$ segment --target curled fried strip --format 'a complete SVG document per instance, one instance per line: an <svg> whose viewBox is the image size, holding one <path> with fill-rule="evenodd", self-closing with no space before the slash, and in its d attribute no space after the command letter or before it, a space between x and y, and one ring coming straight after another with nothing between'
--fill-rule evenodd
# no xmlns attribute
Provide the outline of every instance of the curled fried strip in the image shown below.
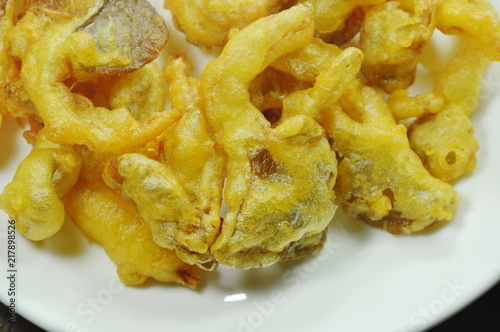
<svg viewBox="0 0 500 332"><path fill-rule="evenodd" d="M207 118L228 158L226 183L224 197L229 209L224 218L220 234L210 249L219 263L233 267L246 268L267 266L284 258L288 259L301 257L305 251L310 254L321 247L321 234L330 221L336 208L333 202L332 189L336 175L336 160L330 149L322 128L309 117L301 115L291 117L273 129L258 109L250 102L247 89L251 81L271 63L279 57L306 45L312 39L313 31L311 8L298 4L292 8L256 21L232 37L219 57L207 66L201 77L202 95L205 101ZM286 251L293 246L296 250Z"/></svg>
<svg viewBox="0 0 500 332"><path fill-rule="evenodd" d="M287 0L175 0L164 0L164 4L165 8L170 10L174 19L174 23L177 28L185 33L188 41L205 49L217 52L227 43L229 31L234 28L241 29L259 18L264 17L277 12Z"/></svg>
<svg viewBox="0 0 500 332"><path fill-rule="evenodd" d="M369 224L386 230L395 234L407 234L422 230L438 222L451 220L461 201L460 197L453 187L429 174L418 157L411 149L406 134L406 128L401 124L396 124L382 96L371 88L353 83L339 101L340 107L333 107L326 114L323 124L334 141L334 148L341 159L338 169L339 174L335 188L336 193L344 208L350 215Z"/></svg>
<svg viewBox="0 0 500 332"><path fill-rule="evenodd" d="M161 247L154 242L149 228L137 211L132 203L124 200L120 193L109 189L101 179L99 166L87 161L77 184L68 194L65 200L65 204L67 212L72 221L90 237L102 245L111 259L119 266L117 272L121 281L128 285L138 285L143 283L150 277L162 282L177 282L195 289L200 277L196 268L181 261L173 251Z"/></svg>
<svg viewBox="0 0 500 332"><path fill-rule="evenodd" d="M315 29L321 33L327 33L340 30L351 13L353 13L358 7L373 5L382 3L385 0L301 0L300 3L312 3L314 8L315 24Z"/></svg>
<svg viewBox="0 0 500 332"><path fill-rule="evenodd" d="M314 82L319 74L327 69L331 62L335 59L342 53L342 49L335 45L329 44L318 38L314 38L306 45L293 52L283 55L270 65L275 68L290 74L298 79L310 82Z"/></svg>
<svg viewBox="0 0 500 332"><path fill-rule="evenodd" d="M314 86L308 89L293 92L283 98L283 103L282 120L301 114L316 119L321 110L336 103L343 93L345 88L349 85L359 72L363 58L362 52L358 48L351 47L344 50L337 56L331 59L329 64L321 71L315 79ZM292 53L281 58L276 61L284 65L283 62L290 61L295 54ZM301 52L295 52L300 54Z"/></svg>
<svg viewBox="0 0 500 332"><path fill-rule="evenodd" d="M16 220L19 232L31 240L42 240L55 234L61 227L65 218L65 210L61 200L76 182L81 168L81 160L71 147L50 142L46 137L46 130L42 129L38 134L35 144L31 152L20 164L15 174L13 181L6 186L4 191L0 197L0 207Z"/></svg>
<svg viewBox="0 0 500 332"><path fill-rule="evenodd" d="M436 13L437 21L437 28L445 34L449 34L458 35L464 38L471 44L485 53L491 61L500 61L500 21L498 15L492 6L485 0L468 1L466 0L443 0Z"/></svg>
<svg viewBox="0 0 500 332"><path fill-rule="evenodd" d="M84 144L95 150L118 152L144 145L162 132L180 116L178 111L153 112L149 118L140 122L134 119L127 108L118 108L111 110L101 107L95 107L90 100L71 91L63 82L69 75L77 79L88 78L90 74L85 69L103 66L122 66L128 61L126 56L114 51L101 54L97 48L92 35L84 31L74 32L97 13L104 4L100 1L81 16L77 16L50 24L41 38L32 44L23 56L21 74L24 88L37 109L47 128L48 138L57 143Z"/></svg>

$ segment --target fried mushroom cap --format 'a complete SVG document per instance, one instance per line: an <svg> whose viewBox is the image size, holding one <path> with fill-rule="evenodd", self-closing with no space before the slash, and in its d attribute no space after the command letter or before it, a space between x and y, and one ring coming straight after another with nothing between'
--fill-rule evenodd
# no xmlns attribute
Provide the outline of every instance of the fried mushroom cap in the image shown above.
<svg viewBox="0 0 500 332"><path fill-rule="evenodd" d="M21 76L23 87L33 103L48 130L47 134L49 139L57 143L86 145L95 150L118 152L145 145L160 134L181 115L174 110L153 112L143 121L137 121L127 108L119 107L111 110L105 107L95 106L92 100L81 94L73 92L64 82L70 78L77 80L95 79L102 69L107 73L123 71L128 71L142 64L147 58L133 64L130 57L138 54L126 47L116 48L105 46L100 47L106 53L100 53L96 46L101 44L89 32L76 30L88 22L95 20L94 28L100 27L105 30L109 28L112 38L106 41L121 41L122 36L116 40L118 28L114 22L114 18L105 14L110 27L102 22L99 13L108 13L109 8L105 10L107 2L101 0L89 5L80 15L64 17L66 7L61 10L62 14L54 19L47 15L49 21L42 35L35 38L27 49L19 48L22 63ZM134 5L140 9L142 1L119 2L127 3L126 7ZM138 18L147 18L155 11L149 5L144 7L149 14ZM155 45L159 47L164 44L164 39L159 43L145 41L142 45ZM152 51L153 47L143 52L149 56L158 55L158 50ZM14 41L23 40L25 34L20 33ZM157 94L157 103L163 104L162 95ZM36 17L37 11L28 11L24 17L30 13ZM81 2L76 2L71 5L85 7ZM25 22L28 31L30 21ZM140 38L151 38L148 34ZM141 24L131 19L131 23ZM108 45L104 40L101 45Z"/></svg>
<svg viewBox="0 0 500 332"><path fill-rule="evenodd" d="M96 50L101 54L117 52L123 56L125 63L117 64L112 63L95 66L84 67L83 69L91 73L112 74L130 72L139 68L155 59L168 42L169 36L167 28L163 19L147 0L108 0L99 12L78 28L76 32L87 32L94 38Z"/></svg>

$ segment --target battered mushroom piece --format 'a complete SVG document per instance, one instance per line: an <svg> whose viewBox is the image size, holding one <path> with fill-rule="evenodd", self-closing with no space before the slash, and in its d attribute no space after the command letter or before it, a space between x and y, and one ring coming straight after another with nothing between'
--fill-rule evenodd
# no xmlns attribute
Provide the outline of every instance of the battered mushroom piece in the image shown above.
<svg viewBox="0 0 500 332"><path fill-rule="evenodd" d="M219 52L227 42L230 30L234 28L241 29L258 19L278 12L287 0L181 0L164 0L164 7L172 12L173 21L177 29L184 32L188 41L207 50L215 52Z"/></svg>
<svg viewBox="0 0 500 332"><path fill-rule="evenodd" d="M108 0L98 12L80 27L76 31L89 33L93 37L97 51L101 54L109 54L116 53L120 55L120 63L113 62L100 64L94 66L83 63L82 69L91 73L113 74L133 71L154 60L166 45L169 38L169 34L163 19L147 0Z"/></svg>
<svg viewBox="0 0 500 332"><path fill-rule="evenodd" d="M84 144L95 150L118 152L142 146L160 134L179 117L179 113L175 111L152 112L150 116L142 121L137 121L127 108L116 108L112 110L102 107L96 107L89 98L72 91L64 82L69 77L76 80L96 78L97 74L126 72L137 68L153 58L164 45L167 37L159 38L158 34L165 31L164 22L159 20L152 7L143 3L147 0L122 1L94 1L96 2L74 1L66 8L64 3L52 3L52 5L62 5L61 15L47 23L43 34L31 43L29 48L18 47L18 54L22 59L21 77L24 88L34 105L48 130L47 134L49 139L57 143ZM126 29L122 26L118 27L110 13L117 9L113 6L125 6L125 14L134 14L127 21L120 17L120 22L131 26ZM25 16L36 16L37 11L33 12L28 11ZM138 36L132 38L128 32L139 32ZM119 47L126 38L131 39L123 47ZM18 39L13 37L13 44L22 44ZM143 31L151 28L153 32L142 35ZM88 28L94 35L84 29L79 30L82 26ZM139 56L139 61L131 61L134 56ZM62 15L69 11L74 15Z"/></svg>
<svg viewBox="0 0 500 332"><path fill-rule="evenodd" d="M483 75L490 61L482 51L470 46L457 55L444 69L439 75L433 93L443 99L445 104L444 109L436 114L425 115L417 119L409 128L409 137L411 147L420 157L426 167L433 176L448 182L455 180L476 168L476 153L479 149L478 143L474 136L474 130L470 117L478 105L480 100Z"/></svg>
<svg viewBox="0 0 500 332"><path fill-rule="evenodd" d="M227 174L224 197L229 209L223 220L220 234L211 248L211 252L220 264L244 269L267 266L280 260L293 258L295 251L301 258L308 247L313 249L308 254L315 252L321 246L322 236L316 235L323 232L332 218L336 207L333 201L332 189L336 178L336 159L330 148L323 129L309 117L301 115L292 117L273 128L261 113L249 100L248 87L253 79L278 57L306 45L313 36L312 12L309 7L298 5L287 10L258 20L232 37L219 57L207 66L201 77L202 95L205 101L207 118L217 138L227 155ZM298 241L305 246L297 245Z"/></svg>
<svg viewBox="0 0 500 332"><path fill-rule="evenodd" d="M384 0L301 0L300 3L312 3L314 8L315 24L315 29L321 33L328 33L342 30L346 21L354 11L364 6L368 6L384 2Z"/></svg>
<svg viewBox="0 0 500 332"><path fill-rule="evenodd" d="M91 157L90 152L82 149L84 164L78 183L71 190L65 198L65 206L69 217L85 234L102 245L108 255L118 266L117 272L121 281L128 285L138 285L143 283L150 277L162 282L177 282L195 289L200 279L197 268L182 261L176 256L174 251L162 247L155 243L148 226L131 202L124 200L121 194L108 188L101 178L103 160L99 160L100 156Z"/></svg>
<svg viewBox="0 0 500 332"><path fill-rule="evenodd" d="M309 82L299 80L287 73L277 70L272 67L267 67L263 72L256 76L249 86L250 101L260 110L273 125L281 116L281 111L283 107L283 98L293 91L303 90L311 87L313 85Z"/></svg>
<svg viewBox="0 0 500 332"><path fill-rule="evenodd" d="M360 69L363 58L363 55L359 49L352 47L343 50L336 56L330 58L328 62L316 77L313 87L306 89L293 92L283 98L283 108L281 122L295 115L301 114L316 119L323 108L330 106L336 103L341 96L348 85L354 80ZM278 60L284 62L293 60L289 58L285 59L282 58Z"/></svg>
<svg viewBox="0 0 500 332"><path fill-rule="evenodd" d="M332 56L314 79L314 85L311 87L309 82L297 80L290 74L269 67L254 80L249 88L252 103L260 109L278 108L281 113L280 118L274 122L278 124L295 115L305 115L314 119L322 109L337 102L344 90L359 72L363 56L359 49L350 47ZM307 61L301 58L303 52L297 51L286 54L273 63L274 66L280 66L287 69L298 61L302 66L307 67ZM258 88L265 88L260 92ZM268 108L263 108L264 104Z"/></svg>
<svg viewBox="0 0 500 332"><path fill-rule="evenodd" d="M466 0L442 0L442 4L438 8L436 14L437 28L442 32L446 34L457 35L465 39L473 46L484 52L491 61L500 61L500 22L498 14L489 2L485 0L468 1Z"/></svg>
<svg viewBox="0 0 500 332"><path fill-rule="evenodd" d="M0 126L8 114L6 102L6 98L4 92L4 87L18 75L18 70L13 60L7 52L7 46L5 38L6 34L13 28L13 20L14 10L13 1L2 0L0 3L0 71Z"/></svg>
<svg viewBox="0 0 500 332"><path fill-rule="evenodd" d="M135 203L144 220L148 223L155 241L160 246L174 250L181 259L190 264L196 264L204 269L211 270L217 266L208 248L212 244L220 226L220 214L224 169L224 160L222 151L210 136L208 125L202 113L199 92L199 80L189 77L190 67L184 58L171 56L165 70L173 106L183 110L183 117L158 138L160 148L159 161L153 160L141 154L124 154L111 161L104 170L103 178L111 188L120 190Z"/></svg>
<svg viewBox="0 0 500 332"><path fill-rule="evenodd" d="M342 205L348 214L371 225L384 229L393 234L408 234L423 230L436 223L451 220L461 201L460 197L451 185L433 177L425 168L419 158L411 149L407 138L405 126L394 121L383 97L375 90L355 82L347 90L339 102L339 106L332 107L325 115L323 124L333 141L333 146L339 157L338 175L335 191Z"/></svg>
<svg viewBox="0 0 500 332"><path fill-rule="evenodd" d="M38 134L32 151L20 164L11 183L7 185L0 197L0 207L16 220L19 232L29 239L38 241L49 237L59 231L65 219L65 209L61 201L66 194L77 181L81 167L80 157L76 154L70 146L56 144L47 140L44 128Z"/></svg>
<svg viewBox="0 0 500 332"><path fill-rule="evenodd" d="M436 0L408 1L415 4L412 8L407 4L394 1L386 2L367 9L363 28L360 35L360 47L364 55L362 70L367 78L369 84L379 87L390 93L397 89L404 89L410 86L414 82L418 60L423 48L432 35L436 24L434 17L436 9Z"/></svg>

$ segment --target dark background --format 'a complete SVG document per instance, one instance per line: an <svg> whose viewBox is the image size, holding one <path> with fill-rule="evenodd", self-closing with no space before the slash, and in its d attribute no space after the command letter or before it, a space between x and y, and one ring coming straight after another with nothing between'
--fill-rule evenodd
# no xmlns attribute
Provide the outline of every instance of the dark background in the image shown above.
<svg viewBox="0 0 500 332"><path fill-rule="evenodd" d="M500 331L500 283L472 304L450 319L429 330L428 332L439 332L462 331L470 326L474 326L474 332L489 331ZM1 305L0 310L0 332L44 332L44 331L22 318L18 316L16 325L12 326L10 323L5 324L6 310L5 306Z"/></svg>

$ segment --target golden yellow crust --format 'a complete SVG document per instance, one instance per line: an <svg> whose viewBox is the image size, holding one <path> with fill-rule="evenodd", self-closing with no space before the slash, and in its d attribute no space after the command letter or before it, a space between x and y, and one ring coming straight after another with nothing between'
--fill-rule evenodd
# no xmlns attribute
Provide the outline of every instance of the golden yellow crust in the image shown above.
<svg viewBox="0 0 500 332"><path fill-rule="evenodd" d="M218 262L229 266L243 268L266 266L280 260L285 254L287 248L303 238L322 232L331 220L336 207L333 202L332 189L336 175L336 161L321 127L309 117L301 115L292 117L273 128L256 107L251 104L246 89L252 79L277 58L306 44L312 37L312 14L309 7L297 6L273 16L261 19L232 37L218 59L209 64L203 73L201 83L208 121L215 130L215 135L227 155L227 175L224 196L229 210L225 216L220 235L210 249ZM250 62L254 66L245 66Z"/></svg>

